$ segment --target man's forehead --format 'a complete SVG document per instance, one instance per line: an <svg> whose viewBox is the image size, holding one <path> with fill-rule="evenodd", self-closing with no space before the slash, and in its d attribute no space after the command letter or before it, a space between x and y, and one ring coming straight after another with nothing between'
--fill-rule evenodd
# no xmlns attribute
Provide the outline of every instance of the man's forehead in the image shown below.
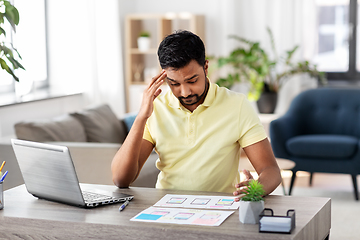
<svg viewBox="0 0 360 240"><path fill-rule="evenodd" d="M191 62L187 65L185 67L179 68L172 68L170 67L165 69L165 70L167 74L167 79L171 81L181 81L193 79L195 77L199 76L202 71L203 67L201 66L195 61L196 62Z"/></svg>
<svg viewBox="0 0 360 240"><path fill-rule="evenodd" d="M199 76L199 74L195 74L189 77L187 77L180 79L172 79L172 78L168 76L165 78L169 81L174 82L186 81L189 81Z"/></svg>

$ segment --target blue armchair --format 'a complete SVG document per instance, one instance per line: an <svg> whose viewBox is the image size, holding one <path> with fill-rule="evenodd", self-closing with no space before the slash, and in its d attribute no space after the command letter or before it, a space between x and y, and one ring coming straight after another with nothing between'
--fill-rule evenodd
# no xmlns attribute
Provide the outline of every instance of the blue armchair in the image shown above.
<svg viewBox="0 0 360 240"><path fill-rule="evenodd" d="M302 92L294 99L285 115L275 120L270 123L270 130L271 144L276 157L289 159L295 162L296 166L292 170L293 173L289 191L290 196L295 180L297 171L306 171L311 173L310 184L312 179L312 174L316 172L331 173L342 173L351 175L354 189L355 199L358 200L358 191L356 177L360 172L360 89L319 88Z"/></svg>

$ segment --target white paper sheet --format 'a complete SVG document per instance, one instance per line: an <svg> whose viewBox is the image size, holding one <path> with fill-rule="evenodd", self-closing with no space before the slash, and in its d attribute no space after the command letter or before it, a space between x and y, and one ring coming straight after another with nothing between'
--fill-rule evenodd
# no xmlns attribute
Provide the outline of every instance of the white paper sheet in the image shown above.
<svg viewBox="0 0 360 240"><path fill-rule="evenodd" d="M207 226L219 226L225 219L231 215L234 211L208 210L176 208L163 208L151 207L146 209L135 216L129 221L154 222L161 223L184 224L198 225Z"/></svg>
<svg viewBox="0 0 360 240"><path fill-rule="evenodd" d="M181 195L167 194L153 206L160 207L170 207L191 208L195 208L216 209L238 209L239 205L239 202L235 202L235 197L223 196L189 195Z"/></svg>

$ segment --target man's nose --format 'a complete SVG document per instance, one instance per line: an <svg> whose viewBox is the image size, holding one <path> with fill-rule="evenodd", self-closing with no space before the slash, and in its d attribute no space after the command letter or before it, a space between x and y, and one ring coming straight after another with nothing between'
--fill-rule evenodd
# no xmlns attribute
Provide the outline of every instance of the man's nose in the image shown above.
<svg viewBox="0 0 360 240"><path fill-rule="evenodd" d="M181 96L186 98L187 97L191 95L191 90L186 84L182 84L181 87Z"/></svg>

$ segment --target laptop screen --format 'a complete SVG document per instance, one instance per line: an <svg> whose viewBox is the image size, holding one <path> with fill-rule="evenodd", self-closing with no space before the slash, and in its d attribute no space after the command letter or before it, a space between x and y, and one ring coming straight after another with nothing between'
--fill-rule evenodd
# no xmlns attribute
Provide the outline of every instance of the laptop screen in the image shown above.
<svg viewBox="0 0 360 240"><path fill-rule="evenodd" d="M13 148L28 192L37 197L77 205L83 206L84 202L78 180L72 160L69 151L67 147L47 144L20 140L12 139Z"/></svg>

